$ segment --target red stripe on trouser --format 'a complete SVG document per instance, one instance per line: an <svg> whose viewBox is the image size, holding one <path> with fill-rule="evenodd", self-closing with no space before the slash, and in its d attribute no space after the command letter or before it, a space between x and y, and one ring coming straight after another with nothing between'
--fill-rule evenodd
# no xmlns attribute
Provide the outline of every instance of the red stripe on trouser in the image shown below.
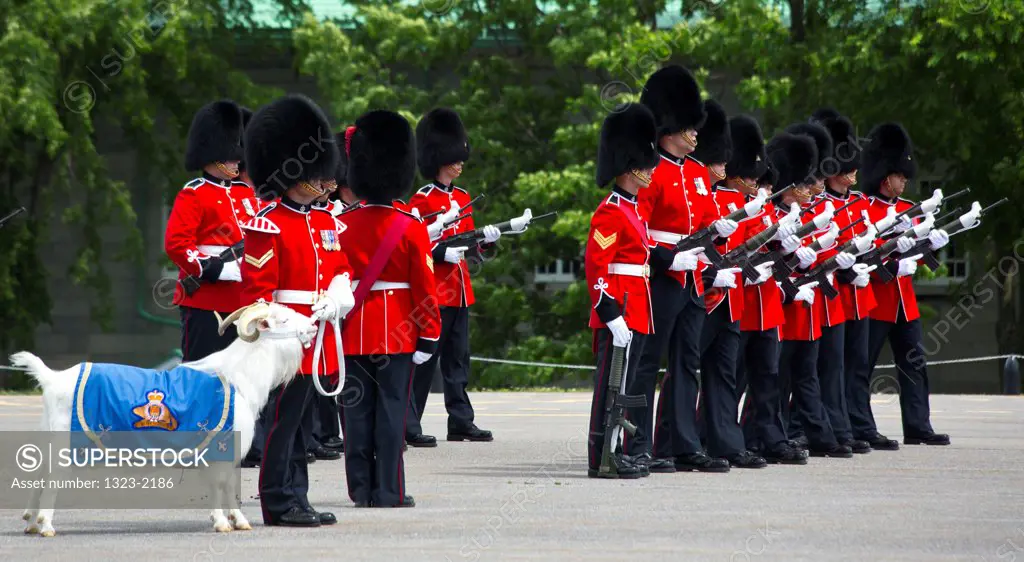
<svg viewBox="0 0 1024 562"><path fill-rule="evenodd" d="M599 356L597 390L603 385L606 372L606 363L605 358L607 357L608 349L611 344L611 338L609 333L609 337L605 343L602 356ZM602 396L598 393L592 405L590 433L593 434L596 430L596 424L601 424L604 420L597 416L596 408L603 408L605 396ZM601 446L593 448L591 452L591 465L596 460L600 463L600 452L596 451L597 459L594 458L595 450Z"/></svg>
<svg viewBox="0 0 1024 562"><path fill-rule="evenodd" d="M408 388L403 417L403 427L402 436L404 440L407 424L408 410L408 406L411 395L414 377L417 365L413 363L410 371ZM404 455L400 447L399 455L398 474L397 472L399 495L399 504L403 503L405 495L402 475L404 471Z"/></svg>
<svg viewBox="0 0 1024 562"><path fill-rule="evenodd" d="M263 498L262 489L263 491L263 481L264 469L267 463L267 454L269 451L269 443L276 427L279 417L280 409L280 405L284 392L283 387L278 396L275 406L275 412L274 421L267 434L263 450L263 457L260 464L260 472L258 482L258 489L261 493L259 497ZM266 509L266 505L261 500L261 508L265 522L271 520Z"/></svg>

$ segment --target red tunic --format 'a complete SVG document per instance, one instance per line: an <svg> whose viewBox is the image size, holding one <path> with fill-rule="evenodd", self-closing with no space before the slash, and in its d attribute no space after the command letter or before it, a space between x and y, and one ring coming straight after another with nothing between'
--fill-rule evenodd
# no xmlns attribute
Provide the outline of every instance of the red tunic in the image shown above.
<svg viewBox="0 0 1024 562"><path fill-rule="evenodd" d="M640 214L647 219L652 242L668 248L674 247L680 236L687 236L709 225L720 217L711 194L711 183L707 169L703 164L689 157L678 159L662 154L661 159L652 176L652 182L647 188L641 189L638 195ZM703 294L704 286L699 272L705 267L702 263L695 276L690 272L669 270L664 272L677 280L682 286L686 286L687 274L695 280L698 294Z"/></svg>
<svg viewBox="0 0 1024 562"><path fill-rule="evenodd" d="M869 311L876 306L874 294L870 284L862 288L856 287L850 283L839 282L838 286L843 306L845 318L849 320L859 320L867 318ZM832 198L834 205L838 208L853 199L855 202L836 216L836 221L842 228L863 217L861 212L869 209L869 199L860 192L850 191L847 199ZM839 242L843 243L865 232L867 228L866 224L862 222L840 235Z"/></svg>
<svg viewBox="0 0 1024 562"><path fill-rule="evenodd" d="M441 307L465 307L474 304L475 300L470 279L469 268L465 260L456 265L440 260L436 260L434 274L437 284L437 296ZM431 183L419 189L409 201L408 209L416 208L422 216L440 210L446 211L452 207L453 203L460 205L460 214L472 211L472 207L464 208L471 200L469 193L458 187L446 187ZM471 231L475 229L473 217L471 216L458 221L442 232L441 238L433 244L436 248L437 243L455 234Z"/></svg>
<svg viewBox="0 0 1024 562"><path fill-rule="evenodd" d="M285 197L262 211L244 226L247 231L245 255L242 265L243 285L242 304L250 304L262 299L267 302L278 302L307 316L311 316L313 299L323 291L327 290L335 276L353 274L349 262L338 240L338 231L334 217L326 210L298 204ZM318 371L321 375L338 373L338 360L332 326L328 323L325 330L321 360ZM300 374L313 374L314 346L305 351ZM289 302L279 291L304 292L309 299L308 304Z"/></svg>
<svg viewBox="0 0 1024 562"><path fill-rule="evenodd" d="M738 321L742 318L744 305L743 277L741 273L735 273L737 287L724 290L722 288L708 287L704 295L706 308L709 314L724 302L728 303L731 321ZM746 202L746 198L738 191L723 187L717 187L712 194L720 216L725 216L742 207ZM725 245L718 245L718 250L722 255L742 244L750 235L747 231L747 226L757 221L752 219L748 219L740 222L736 231L726 239Z"/></svg>
<svg viewBox="0 0 1024 562"><path fill-rule="evenodd" d="M774 279L769 278L765 283L743 287L744 304L740 327L741 331L765 331L781 326L784 322L784 318L782 306L782 293ZM759 214L743 222L746 233L748 239L775 224L778 220L774 206L769 202ZM777 216L785 216L784 212Z"/></svg>
<svg viewBox="0 0 1024 562"><path fill-rule="evenodd" d="M912 276L903 276L889 282L883 282L873 274L871 285L877 305L869 313L869 317L876 320L891 322L896 322L901 306L907 321L912 321L920 317L912 280ZM913 202L900 198L894 201L890 201L877 197L870 197L869 202L869 216L873 222L877 222L886 216L889 207L896 205L896 212L901 212L913 206ZM875 245L882 245L883 241L878 239Z"/></svg>
<svg viewBox="0 0 1024 562"><path fill-rule="evenodd" d="M178 280L173 301L176 305L221 312L232 312L241 306L242 283L230 281L203 282L192 296L185 295L181 281L190 275L200 276L202 272L201 260L216 255L245 238L241 226L260 212L261 205L252 188L243 182L222 180L220 184L205 178L196 178L186 184L176 197L167 225L164 244L167 255L179 268Z"/></svg>
<svg viewBox="0 0 1024 562"><path fill-rule="evenodd" d="M344 321L343 340L346 353L353 355L382 355L420 351L434 353L440 333L440 322L430 245L425 228L418 221L409 227L391 255L375 284L376 289L370 291L361 307L350 312ZM339 217L339 238L353 270L353 289L364 272L387 231L391 218L402 211L386 205L367 205Z"/></svg>
<svg viewBox="0 0 1024 562"><path fill-rule="evenodd" d="M819 286L816 290L816 296L814 306L819 316L819 320L824 327L833 327L843 323L846 319L841 294L830 300L824 295ZM839 235L833 245L820 251L818 255L817 262L819 263L836 255L839 247L843 242L851 238L848 231ZM811 214L820 213L824 208L823 202L831 202L836 210L846 204L846 200L834 197L827 192L815 199L816 208ZM841 229L851 223L849 211L852 206L837 213L832 221ZM833 272L832 287L839 291L839 283L836 277L838 272ZM816 235L825 234L830 229L826 228Z"/></svg>
<svg viewBox="0 0 1024 562"><path fill-rule="evenodd" d="M644 334L654 333L650 296L648 259L650 254L645 222L638 212L637 205L629 195L615 190L600 203L592 218L585 253L585 271L592 304L589 326L595 329L603 328L606 324L599 316L598 310L604 300L612 299L620 312L624 293L629 293L625 321L631 329ZM624 271L640 274L623 274Z"/></svg>
<svg viewBox="0 0 1024 562"><path fill-rule="evenodd" d="M821 337L821 313L818 309L820 302L824 297L819 289L815 288L815 304L811 306L801 300L783 304L783 310L785 321L780 331L782 341L814 341ZM828 231L828 227L817 231L802 240L803 246L808 246L819 236ZM801 217L803 224L813 219L815 212L805 214ZM797 269L792 276L793 280L800 277L800 273ZM781 218L785 213L777 209L777 218ZM813 268L820 260L820 256L810 267Z"/></svg>

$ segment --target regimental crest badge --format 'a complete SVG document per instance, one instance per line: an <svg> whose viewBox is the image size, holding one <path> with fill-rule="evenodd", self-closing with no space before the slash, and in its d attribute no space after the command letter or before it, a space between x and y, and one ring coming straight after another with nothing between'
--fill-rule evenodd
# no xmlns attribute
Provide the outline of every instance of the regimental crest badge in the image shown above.
<svg viewBox="0 0 1024 562"><path fill-rule="evenodd" d="M602 250L606 250L616 242L618 233L614 233L608 237L604 235L599 231L595 229L593 237L595 241Z"/></svg>
<svg viewBox="0 0 1024 562"><path fill-rule="evenodd" d="M341 250L335 230L321 230L320 233L323 248L328 251L337 251Z"/></svg>
<svg viewBox="0 0 1024 562"><path fill-rule="evenodd" d="M727 206L730 212L735 212L737 209L737 205L734 203L729 203Z"/></svg>
<svg viewBox="0 0 1024 562"><path fill-rule="evenodd" d="M772 224L770 216L769 217L767 214L762 217L762 221L765 227L771 227Z"/></svg>
<svg viewBox="0 0 1024 562"><path fill-rule="evenodd" d="M138 429L147 428L156 428L168 431L175 431L178 426L178 422L171 410L163 402L165 394L157 388L147 393L147 402L132 409L133 413L141 418L134 423L134 428Z"/></svg>
<svg viewBox="0 0 1024 562"><path fill-rule="evenodd" d="M700 195L707 195L708 191L704 181L701 177L694 178L694 182L696 186L696 192Z"/></svg>

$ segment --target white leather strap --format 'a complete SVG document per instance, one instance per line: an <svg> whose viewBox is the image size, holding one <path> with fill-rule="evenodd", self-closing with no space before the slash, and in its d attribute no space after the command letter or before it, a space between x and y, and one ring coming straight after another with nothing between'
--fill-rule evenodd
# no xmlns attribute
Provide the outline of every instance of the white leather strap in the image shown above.
<svg viewBox="0 0 1024 562"><path fill-rule="evenodd" d="M649 229L648 232L650 239L660 243L677 244L688 236L672 232Z"/></svg>
<svg viewBox="0 0 1024 562"><path fill-rule="evenodd" d="M649 277L650 273L650 267L646 264L641 265L633 264L611 263L608 267L609 274L639 277Z"/></svg>
<svg viewBox="0 0 1024 562"><path fill-rule="evenodd" d="M282 304L295 304L312 306L319 299L319 294L313 291L293 290L275 290L272 294L273 301Z"/></svg>
<svg viewBox="0 0 1024 562"><path fill-rule="evenodd" d="M371 291L380 291L400 289L410 289L411 287L409 283L403 282L398 282L376 281L371 288ZM360 281L356 280L351 283L353 292L357 288Z"/></svg>
<svg viewBox="0 0 1024 562"><path fill-rule="evenodd" d="M201 252L208 255L215 256L219 255L229 248L229 246L217 245L198 245L197 249Z"/></svg>

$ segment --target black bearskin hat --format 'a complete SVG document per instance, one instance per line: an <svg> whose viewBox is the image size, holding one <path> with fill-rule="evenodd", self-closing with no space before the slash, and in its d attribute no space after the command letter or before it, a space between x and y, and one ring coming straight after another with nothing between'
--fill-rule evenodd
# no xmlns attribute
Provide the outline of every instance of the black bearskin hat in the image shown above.
<svg viewBox="0 0 1024 562"><path fill-rule="evenodd" d="M765 186L772 188L777 184L779 176L778 171L767 156L766 152L766 167L765 171L757 180L757 185L760 187Z"/></svg>
<svg viewBox="0 0 1024 562"><path fill-rule="evenodd" d="M640 104L631 103L617 109L606 117L602 125L597 159L596 182L599 187L605 187L618 176L634 170L652 169L657 165L659 158L655 145L657 137L657 129L654 117L648 108Z"/></svg>
<svg viewBox="0 0 1024 562"><path fill-rule="evenodd" d="M247 168L258 196L266 200L282 195L289 188L302 182L333 177L339 156L329 122L319 107L309 98L299 95L288 95L258 110L251 119L244 135L245 157Z"/></svg>
<svg viewBox="0 0 1024 562"><path fill-rule="evenodd" d="M726 177L745 178L760 178L767 172L768 168L767 156L762 131L756 120L749 116L741 115L729 119L729 127L732 144L732 156L726 164Z"/></svg>
<svg viewBox="0 0 1024 562"><path fill-rule="evenodd" d="M707 117L703 125L698 132L698 143L691 157L707 165L727 163L731 158L733 147L728 119L724 108L714 100L706 100L705 105Z"/></svg>
<svg viewBox="0 0 1024 562"><path fill-rule="evenodd" d="M372 204L391 204L394 199L404 199L411 190L416 173L417 149L412 127L406 119L397 113L384 110L373 110L356 119L355 125L346 131L348 154L347 184L356 196Z"/></svg>
<svg viewBox="0 0 1024 562"><path fill-rule="evenodd" d="M242 121L241 119L242 127L242 135L240 140L243 159L239 163L239 170L242 171L246 170L244 155L244 132L248 125L252 117L253 113L251 109L244 107L240 107Z"/></svg>
<svg viewBox="0 0 1024 562"><path fill-rule="evenodd" d="M698 130L702 127L707 117L703 101L700 96L700 87L691 73L684 66L672 65L660 69L651 75L644 86L640 102L653 112L658 128L658 136L677 133L690 129Z"/></svg>
<svg viewBox="0 0 1024 562"><path fill-rule="evenodd" d="M823 179L829 175L827 172L834 171L837 167L831 163L831 157L833 150L833 145L832 138L827 130L823 127L815 123L797 123L787 127L786 132L797 135L805 135L811 137L816 145L817 155L817 160L811 175L816 179Z"/></svg>
<svg viewBox="0 0 1024 562"><path fill-rule="evenodd" d="M238 105L232 100L219 100L206 105L199 109L193 119L188 133L185 160L185 168L189 171L199 171L209 164L218 162L241 161L243 156L241 141L243 126L242 114Z"/></svg>
<svg viewBox="0 0 1024 562"><path fill-rule="evenodd" d="M427 113L416 126L417 160L421 175L428 180L434 180L442 167L459 162L469 161L470 151L467 134L459 114L449 108L436 108Z"/></svg>
<svg viewBox="0 0 1024 562"><path fill-rule="evenodd" d="M797 135L789 133L780 133L771 139L767 147L768 157L778 176L773 185L775 189L783 189L793 184L804 184L813 172L818 160L816 144L813 138L807 135Z"/></svg>
<svg viewBox="0 0 1024 562"><path fill-rule="evenodd" d="M812 114L812 121L822 126L828 131L833 143L833 148L830 159L824 164L823 171L827 176L846 175L856 170L859 165L861 149L855 128L851 121L831 108L822 108Z"/></svg>
<svg viewBox="0 0 1024 562"><path fill-rule="evenodd" d="M858 186L866 195L876 195L882 182L891 174L901 174L909 180L914 179L917 173L917 164L913 157L913 148L910 137L902 125L895 123L884 123L875 127L869 135L869 141L863 150L858 175Z"/></svg>
<svg viewBox="0 0 1024 562"><path fill-rule="evenodd" d="M346 132L343 131L335 134L335 142L339 149L339 159L334 178L339 187L346 187L348 184L347 173L348 175L348 153L346 149Z"/></svg>

